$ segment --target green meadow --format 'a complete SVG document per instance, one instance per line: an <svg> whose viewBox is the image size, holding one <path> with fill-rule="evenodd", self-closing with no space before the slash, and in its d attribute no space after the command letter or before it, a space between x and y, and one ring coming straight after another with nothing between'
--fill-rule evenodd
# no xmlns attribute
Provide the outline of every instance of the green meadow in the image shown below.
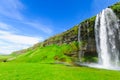
<svg viewBox="0 0 120 80"><path fill-rule="evenodd" d="M0 80L120 80L120 71L114 71L98 69L91 68L85 67L70 66L66 66L61 64L48 64L32 63L0 63Z"/></svg>
<svg viewBox="0 0 120 80"><path fill-rule="evenodd" d="M70 55L71 52L77 50L77 47L78 43L74 42L70 44L64 44L60 46L56 45L52 45L44 47L36 47L35 49L31 48L27 50L24 54L16 55L14 53L8 56L0 56L1 60L0 65L0 80L120 80L120 71L116 71L101 69L92 68L80 66L74 65L75 64L71 62L74 60L74 56L73 58L66 55ZM13 59L13 60L10 59L14 58ZM3 62L6 61L8 62Z"/></svg>

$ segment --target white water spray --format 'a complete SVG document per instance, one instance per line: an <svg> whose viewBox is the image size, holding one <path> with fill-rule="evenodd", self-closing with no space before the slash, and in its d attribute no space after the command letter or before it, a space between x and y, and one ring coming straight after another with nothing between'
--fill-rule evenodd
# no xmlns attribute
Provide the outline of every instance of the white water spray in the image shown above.
<svg viewBox="0 0 120 80"><path fill-rule="evenodd" d="M113 9L107 8L106 9L101 12L101 13L97 15L95 25L95 30L96 44L98 55L99 60L99 64L103 67L108 68L114 68L119 67L120 61L120 34L118 21L119 21L116 16L112 10Z"/></svg>

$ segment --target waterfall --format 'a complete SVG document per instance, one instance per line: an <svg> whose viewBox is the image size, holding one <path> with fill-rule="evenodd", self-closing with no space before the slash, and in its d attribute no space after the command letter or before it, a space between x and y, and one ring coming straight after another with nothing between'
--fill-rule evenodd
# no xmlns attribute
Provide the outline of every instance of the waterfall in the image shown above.
<svg viewBox="0 0 120 80"><path fill-rule="evenodd" d="M92 67L99 68L109 69L116 70L120 70L120 21L117 17L115 13L109 8L105 8L107 9L104 9L101 13L96 16L94 31L95 29L95 37L96 45L98 56L98 63L91 63L83 62L79 63L80 65ZM78 41L81 42L82 40L82 30L81 25L79 25L78 34ZM79 52L79 59L81 62L81 60L83 53L81 49ZM81 47L82 46L78 47L81 48Z"/></svg>
<svg viewBox="0 0 120 80"><path fill-rule="evenodd" d="M78 40L79 46L78 46L80 50L80 29L81 25L79 25L78 30ZM80 51L79 49L78 56L78 58L81 62L81 56Z"/></svg>
<svg viewBox="0 0 120 80"><path fill-rule="evenodd" d="M80 44L81 38L80 34L81 36L81 25L79 25L78 30L78 37L79 47L78 45L79 49L80 49ZM79 50L78 54L78 58L81 63L82 60L82 52L83 51Z"/></svg>
<svg viewBox="0 0 120 80"><path fill-rule="evenodd" d="M113 9L107 8L106 9L101 12L101 13L97 15L95 23L95 30L96 44L98 55L99 60L99 64L103 67L107 68L114 67L119 67L120 63L120 27L118 21L119 21L115 14L112 10Z"/></svg>

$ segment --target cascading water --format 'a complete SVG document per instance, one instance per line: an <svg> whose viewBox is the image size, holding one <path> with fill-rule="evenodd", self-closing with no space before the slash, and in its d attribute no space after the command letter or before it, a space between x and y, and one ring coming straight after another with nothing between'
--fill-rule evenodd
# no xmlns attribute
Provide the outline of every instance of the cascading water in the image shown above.
<svg viewBox="0 0 120 80"><path fill-rule="evenodd" d="M81 33L80 29L81 25L79 25L78 30L78 41L80 46L80 44L80 31ZM81 53L80 55L81 51L79 51L78 56L80 63L81 61ZM79 46L79 48L81 47Z"/></svg>
<svg viewBox="0 0 120 80"><path fill-rule="evenodd" d="M91 67L102 68L116 70L120 70L120 22L115 14L112 10L113 9L107 8L106 9L101 12L101 13L96 16L95 27L94 26L95 30L95 34L96 44L98 56L98 63L83 63L79 65L82 65ZM80 28L79 31L80 33Z"/></svg>
<svg viewBox="0 0 120 80"><path fill-rule="evenodd" d="M107 8L106 9L101 12L101 13L97 15L95 25L95 30L96 44L98 55L99 60L99 64L106 68L114 67L118 67L120 63L120 32L118 21L119 21L116 16L112 10L113 9Z"/></svg>

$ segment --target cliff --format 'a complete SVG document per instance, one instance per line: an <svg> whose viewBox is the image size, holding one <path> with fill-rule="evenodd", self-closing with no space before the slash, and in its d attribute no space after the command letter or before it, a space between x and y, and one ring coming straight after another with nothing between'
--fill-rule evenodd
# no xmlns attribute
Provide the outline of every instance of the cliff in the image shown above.
<svg viewBox="0 0 120 80"><path fill-rule="evenodd" d="M93 17L82 22L78 25L77 25L70 29L60 34L54 35L56 36L51 37L40 43L36 44L32 47L24 50L14 52L10 55L14 55L15 56L20 54L23 57L23 53L25 58L26 55L29 55L29 58L31 54L32 56L37 54L38 55L37 58L41 58L42 55L46 54L42 59L44 58L44 59L48 58L49 55L54 55L51 58L51 59L65 61L65 60L67 56L67 60L69 57L72 61L76 61L80 59L77 58L79 57L79 53L80 53L84 54L84 58L86 58L82 61L93 61L97 60L91 57L97 57L96 46L95 41L95 37L94 28L96 16ZM112 9L113 9L113 10L119 19L120 19L120 2L118 3L117 3L111 6L108 7ZM46 52L42 52L42 50L46 50ZM48 54L47 53L51 52L50 51L52 52L51 53L52 54ZM33 58L31 56L30 60L35 58ZM56 52L57 50L58 52L58 53ZM24 61L24 60L22 57L23 61ZM48 49L49 46L49 51ZM53 54L56 53L58 54ZM62 54L62 59L61 57ZM41 49L41 53L40 51ZM35 55L34 57L36 57ZM59 49L61 50L58 50ZM52 51L51 50L52 50L54 51Z"/></svg>

